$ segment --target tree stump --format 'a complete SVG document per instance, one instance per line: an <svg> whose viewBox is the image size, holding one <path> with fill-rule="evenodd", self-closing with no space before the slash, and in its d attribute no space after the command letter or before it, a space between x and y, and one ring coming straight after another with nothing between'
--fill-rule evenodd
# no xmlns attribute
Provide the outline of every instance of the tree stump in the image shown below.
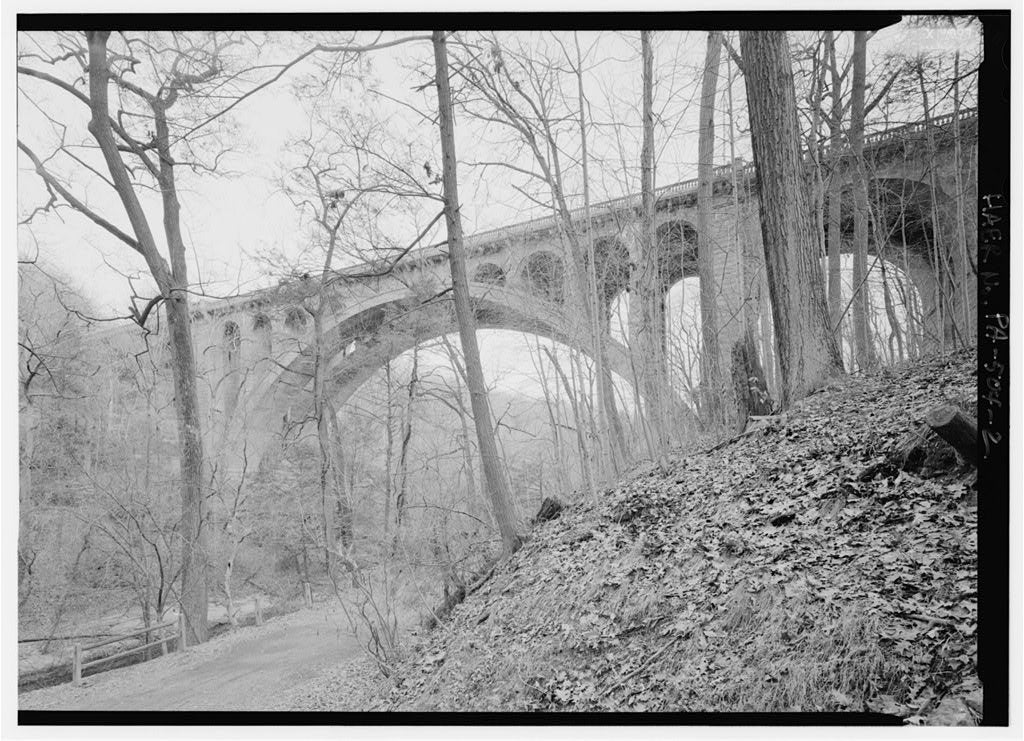
<svg viewBox="0 0 1024 741"><path fill-rule="evenodd" d="M749 417L767 415L771 413L773 404L768 392L763 370L760 363L753 338L748 331L743 338L735 343L731 352L731 372L736 398L738 431L743 431Z"/></svg>
<svg viewBox="0 0 1024 741"><path fill-rule="evenodd" d="M563 504L559 501L551 497L545 497L537 514L533 520L534 524L551 520L558 517L563 508Z"/></svg>
<svg viewBox="0 0 1024 741"><path fill-rule="evenodd" d="M914 425L894 447L888 456L889 462L898 470L920 473L926 477L949 470L957 465L956 451L962 459L977 467L977 428L972 419L955 405L941 404L928 411L924 416L923 422Z"/></svg>
<svg viewBox="0 0 1024 741"><path fill-rule="evenodd" d="M944 404L930 410L925 417L924 421L933 431L960 454L963 459L976 467L977 463L977 442L978 436L976 424L954 405Z"/></svg>

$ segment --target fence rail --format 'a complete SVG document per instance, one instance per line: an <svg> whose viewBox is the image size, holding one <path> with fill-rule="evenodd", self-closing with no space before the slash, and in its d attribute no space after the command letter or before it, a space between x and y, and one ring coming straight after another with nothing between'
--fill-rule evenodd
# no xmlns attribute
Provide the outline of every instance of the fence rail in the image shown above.
<svg viewBox="0 0 1024 741"><path fill-rule="evenodd" d="M168 653L168 643L176 640L179 650L186 646L183 616L179 616L177 620L169 621L86 645L75 643L73 649L72 683L81 684L83 670L101 664L140 653L159 646L163 656ZM131 639L145 635L146 640L143 644L117 653L101 657L88 661L84 661L84 653L98 648ZM150 634L176 627L176 632L153 641L149 640Z"/></svg>

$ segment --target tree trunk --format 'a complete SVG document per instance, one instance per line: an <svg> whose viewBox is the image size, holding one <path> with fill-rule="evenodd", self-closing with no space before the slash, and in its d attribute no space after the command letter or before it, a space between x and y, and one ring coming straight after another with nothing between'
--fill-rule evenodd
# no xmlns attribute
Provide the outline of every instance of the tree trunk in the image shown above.
<svg viewBox="0 0 1024 741"><path fill-rule="evenodd" d="M456 393L458 397L459 420L462 438L463 465L465 470L466 480L467 511L471 514L475 515L480 511L475 472L475 466L472 453L471 439L467 422L467 416L463 401L460 381L456 377Z"/></svg>
<svg viewBox="0 0 1024 741"><path fill-rule="evenodd" d="M733 245L735 253L739 255L739 270L743 292L742 323L744 336L750 338L753 344L748 348L748 352L760 365L757 338L762 336L760 325L760 272L756 265L755 252L748 238L741 239L740 226L743 215L740 204L740 191L739 164L736 153L736 136L735 113L732 90L733 85L732 60L727 54L726 61L728 77L727 96L729 123L729 145L731 169L733 225ZM764 356L766 365L770 368L772 355L767 351ZM765 342L764 347L770 350L770 343Z"/></svg>
<svg viewBox="0 0 1024 741"><path fill-rule="evenodd" d="M18 567L17 571L18 585L18 605L20 610L27 601L32 589L32 567L35 557L32 540L31 513L34 509L32 501L32 466L34 459L36 435L39 419L39 413L31 399L26 392L20 411L21 433L19 464L19 486Z"/></svg>
<svg viewBox="0 0 1024 741"><path fill-rule="evenodd" d="M743 430L749 417L753 415L766 415L771 413L772 405L761 365L758 359L756 345L753 336L747 333L735 343L732 350L731 369L737 405L737 426L739 431Z"/></svg>
<svg viewBox="0 0 1024 741"><path fill-rule="evenodd" d="M558 377L561 381L570 403L573 414L574 426L577 436L577 442L581 457L580 465L585 487L596 499L596 494L592 478L592 472L588 464L589 454L583 432L583 420L580 412L576 394L570 380L565 374L555 354L546 347L544 349L548 356Z"/></svg>
<svg viewBox="0 0 1024 741"><path fill-rule="evenodd" d="M578 36L574 31L574 40L577 57L575 69L576 73L581 149L581 158L586 236L587 304L589 308L592 352L598 388L598 439L599 455L602 477L608 474L605 464L609 464L612 472L618 473L625 461L621 457L621 440L614 440L620 431L612 422L614 412L614 399L611 392L611 376L606 371L604 314L602 298L599 294L594 246L593 227L590 215L589 164L584 98L582 57Z"/></svg>
<svg viewBox="0 0 1024 741"><path fill-rule="evenodd" d="M170 335L171 361L179 443L182 555L181 608L185 619L188 644L204 642L207 637L207 553L203 528L204 513L205 465L188 300L188 282L184 243L180 230L180 206L177 199L166 109L173 103L173 96L149 100L154 112L155 139L159 158L158 182L163 208L163 223L171 265L167 264L159 253L154 236L117 148L109 119L107 41L110 31L87 32L89 51L89 81L91 117L88 127L98 144L137 241L136 249L144 258L161 294Z"/></svg>
<svg viewBox="0 0 1024 741"><path fill-rule="evenodd" d="M854 296L852 307L855 351L858 369L863 371L873 366L875 362L873 343L868 318L870 313L867 262L868 240L868 175L864 154L866 51L867 31L855 31L853 51L850 132L850 140L854 170L852 186L854 205L854 247L852 281Z"/></svg>
<svg viewBox="0 0 1024 741"><path fill-rule="evenodd" d="M334 487L337 504L336 510L338 518L337 531L342 544L347 549L352 547L354 540L354 523L351 485L346 477L346 470L344 449L338 419L338 412L329 400L325 400L326 411L329 424L330 446Z"/></svg>
<svg viewBox="0 0 1024 741"><path fill-rule="evenodd" d="M663 394L662 369L664 362L664 319L660 293L659 258L655 227L655 177L653 95L653 50L649 31L641 31L643 71L643 142L641 154L641 185L642 207L639 246L635 260L636 268L633 273L633 288L630 300L637 303L636 309L630 312L631 351L637 371L637 389L644 397L643 425L651 459L660 460L668 443L664 414L665 399Z"/></svg>
<svg viewBox="0 0 1024 741"><path fill-rule="evenodd" d="M830 156L832 163L828 192L828 302L830 323L836 338L841 336L842 317L844 310L842 294L841 245L841 206L843 167L841 78L836 59L834 37L834 31L827 31L825 39L831 76L831 109L829 121L830 133Z"/></svg>
<svg viewBox="0 0 1024 741"><path fill-rule="evenodd" d="M700 287L701 329L701 378L707 421L714 426L723 422L722 401L722 377L718 336L717 297L718 292L715 277L711 217L713 190L713 167L715 128L714 118L722 39L721 32L713 31L708 33L705 65L703 73L698 138L698 180L697 203L698 212L697 263Z"/></svg>
<svg viewBox="0 0 1024 741"><path fill-rule="evenodd" d="M822 154L820 143L821 139L822 105L825 83L826 55L819 57L820 39L819 46L815 47L813 58L813 83L811 107L811 127L808 145L808 151L811 157L813 169L813 191L814 225L819 248L818 252L820 260L826 253L824 206L825 195L824 190ZM824 278L827 282L827 266Z"/></svg>
<svg viewBox="0 0 1024 741"><path fill-rule="evenodd" d="M784 407L825 384L830 376L843 371L838 346L829 326L815 238L803 186L802 167L794 88L788 42L784 32L744 32L740 36L751 125L754 159L758 174L762 231L768 281L773 312L777 352L782 376L781 402Z"/></svg>
<svg viewBox="0 0 1024 741"><path fill-rule="evenodd" d="M960 127L960 54L958 50L954 57L953 110L954 180L955 217L959 257L960 255L958 280L961 290L962 314L966 346L976 345L976 332L975 309L972 303L976 298L976 288L972 292L970 261L962 169L962 139Z"/></svg>
<svg viewBox="0 0 1024 741"><path fill-rule="evenodd" d="M458 357L456 350L446 337L442 337L441 341L445 349L454 372L454 390L455 406L459 419L462 443L463 465L465 470L467 491L467 512L485 522L487 517L487 508L478 493L472 444L467 419L472 417L466 408L462 384L465 377L465 370Z"/></svg>
<svg viewBox="0 0 1024 741"><path fill-rule="evenodd" d="M395 505L396 524L392 545L392 554L396 551L403 523L408 485L408 453L413 430L412 423L413 407L418 376L418 346L414 344L412 366L408 388L407 402L399 452L399 481L396 494Z"/></svg>
<svg viewBox="0 0 1024 741"><path fill-rule="evenodd" d="M325 370L323 324L323 314L325 306L322 286L316 310L312 312L314 328L314 380L313 395L314 417L317 429L319 468L319 488L325 573L332 578L334 573L333 559L335 523L334 518L336 508L332 485L333 465L328 415L325 402Z"/></svg>
<svg viewBox="0 0 1024 741"><path fill-rule="evenodd" d="M443 184L452 291L479 449L491 503L506 554L511 554L520 547L522 540L517 530L510 487L503 471L496 444L476 335L476 319L470 302L457 185L457 173L451 93L449 81L445 32L435 30L432 34L438 96L439 124L443 161Z"/></svg>
<svg viewBox="0 0 1024 741"><path fill-rule="evenodd" d="M385 493L383 533L386 541L390 530L391 512L391 504L394 490L393 479L393 414L391 366L390 361L385 363L386 401L385 428Z"/></svg>
<svg viewBox="0 0 1024 741"><path fill-rule="evenodd" d="M876 199L873 210L872 219L874 226L875 243L878 250L878 263L881 275L883 302L890 329L889 340L890 346L894 341L896 346L895 351L890 348L890 362L902 362L905 358L904 342L901 329L895 309L890 282L890 278L886 266L886 254L891 235L880 196L876 189ZM903 304L908 307L907 302Z"/></svg>
<svg viewBox="0 0 1024 741"><path fill-rule="evenodd" d="M567 472L569 468L565 455L561 432L561 419L560 386L555 378L551 383L544 368L544 360L539 351L540 345L538 340L538 352L535 366L540 380L552 435L552 443L554 447L553 459L554 459L557 484L561 490L567 490L569 486ZM552 386L554 390L554 400L552 400Z"/></svg>
<svg viewBox="0 0 1024 741"><path fill-rule="evenodd" d="M950 287L949 252L942 234L936 200L937 186L934 161L935 145L931 123L931 108L926 87L923 66L919 63L916 68L922 100L926 136L928 160L927 169L931 208L932 254L935 283L935 310L937 314L937 334L941 354L945 354L947 342L954 343L957 335L956 316L950 303L954 297Z"/></svg>

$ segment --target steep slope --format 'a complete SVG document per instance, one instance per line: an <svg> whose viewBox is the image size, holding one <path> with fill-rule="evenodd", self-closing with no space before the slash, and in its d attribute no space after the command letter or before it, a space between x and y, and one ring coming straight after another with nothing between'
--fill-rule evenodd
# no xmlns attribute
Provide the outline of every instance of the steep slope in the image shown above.
<svg viewBox="0 0 1024 741"><path fill-rule="evenodd" d="M982 694L976 674L976 494L974 472L937 444L928 459L912 473L892 463L901 440L930 407L945 400L973 409L976 385L974 352L882 371L878 375L843 380L747 434L704 452L680 452L668 473L649 467L593 502L579 503L535 530L528 544L455 610L451 619L427 635L397 670L382 710L494 710L877 711L897 714L913 722L968 723L976 720Z"/></svg>

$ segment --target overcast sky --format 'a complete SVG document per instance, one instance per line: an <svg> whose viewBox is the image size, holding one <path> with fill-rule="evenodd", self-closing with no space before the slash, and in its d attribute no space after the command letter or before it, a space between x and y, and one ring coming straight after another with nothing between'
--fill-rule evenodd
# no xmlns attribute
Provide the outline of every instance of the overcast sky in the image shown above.
<svg viewBox="0 0 1024 741"><path fill-rule="evenodd" d="M184 234L190 253L190 279L212 295L228 295L277 282L278 277L257 255L270 251L293 256L308 250L312 238L309 223L280 188L281 176L298 161L289 142L310 132L309 105L294 94L292 85L313 70L307 64L240 105L230 114L231 133L222 135L224 175L193 174L179 167ZM582 33L578 37L586 59L585 92L593 125L589 136L592 200L637 192L640 138L640 82L639 33ZM133 288L143 295L155 293L140 256L69 209L41 216L17 232L20 255L37 255L69 277L101 315L124 314ZM658 185L662 185L695 176L697 107L706 36L704 32L659 32L655 34ZM539 212L514 188L525 180L514 173L467 164L503 157L535 170L525 153L516 158L500 145L510 139L508 131L461 116L455 121L464 225L467 234L529 218ZM373 53L365 85L381 94L351 98L353 107L366 109L427 151L437 152L437 130L421 114L432 115L437 102L433 86L423 87L432 61L431 44L422 41ZM19 96L19 136L44 156L62 134L66 141L86 141L86 107L66 94L22 77L23 94ZM870 43L869 69L890 49L962 48L965 55L975 55L979 39L974 32L909 28L905 24L881 31ZM76 167L70 184L90 205L117 224L128 227L119 203L101 179ZM716 163L729 161L726 87L730 70L734 76L732 94L736 109L743 109L743 84L725 53L721 69ZM522 344L509 333L497 333L485 345L500 367L511 365L513 374L529 374L533 369L512 360L522 356ZM19 152L19 217L47 200L41 184ZM437 204L426 202L395 218L389 228L397 241L411 240ZM501 40L558 58L563 50L545 33L505 35ZM303 41L291 33L271 37L261 52L261 62L289 57ZM749 137L737 136L736 153L749 159ZM161 223L156 199L147 202L154 226ZM46 35L19 38L19 49L29 48ZM570 78L563 91L575 106L576 84ZM670 314L681 314L678 286L670 303ZM579 182L575 168L567 167L568 183ZM95 153L82 149L81 157L95 163ZM443 238L442 223L428 241ZM68 126L63 132L41 113ZM565 139L570 156L579 143ZM573 52L571 33L560 36Z"/></svg>

